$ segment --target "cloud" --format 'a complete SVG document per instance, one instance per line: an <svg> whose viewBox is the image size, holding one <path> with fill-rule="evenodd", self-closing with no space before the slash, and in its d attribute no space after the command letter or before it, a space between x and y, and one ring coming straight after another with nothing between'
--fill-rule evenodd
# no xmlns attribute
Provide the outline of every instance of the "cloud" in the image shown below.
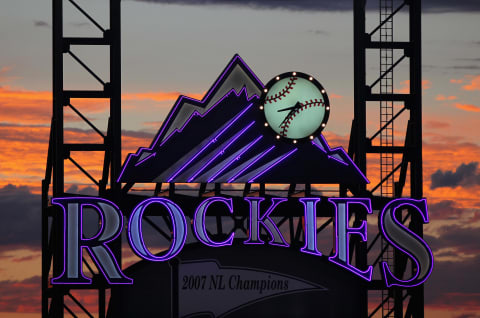
<svg viewBox="0 0 480 318"><path fill-rule="evenodd" d="M467 308L471 310L480 310L480 294L477 283L479 278L478 269L478 265L480 262L480 255L462 262L435 262L432 274L425 284L425 301L426 305L432 305L443 308L455 308L459 310Z"/></svg>
<svg viewBox="0 0 480 318"><path fill-rule="evenodd" d="M480 185L480 172L477 172L478 162L473 162L466 164L462 164L458 166L455 172L451 171L446 171L438 170L430 176L432 182L430 188L434 189L438 187L447 187L454 188L458 186L466 187L476 185Z"/></svg>
<svg viewBox="0 0 480 318"><path fill-rule="evenodd" d="M4 281L0 281L0 312L35 313L39 313L41 310L40 306L41 302L41 278L39 275L19 281L10 280Z"/></svg>
<svg viewBox="0 0 480 318"><path fill-rule="evenodd" d="M325 0L298 0L294 1L274 0L249 0L245 1L229 0L136 0L145 2L171 4L190 5L226 5L265 9L282 9L300 11L308 11L312 10L319 11L350 11L354 8L351 0L339 0L335 1ZM425 0L422 4L422 9L427 12L465 12L480 11L480 3L475 0L454 1L442 0ZM372 2L367 2L368 8L376 10L378 8L369 4Z"/></svg>
<svg viewBox="0 0 480 318"><path fill-rule="evenodd" d="M457 316L453 317L456 318L480 318L480 314L466 313L468 314L461 314Z"/></svg>
<svg viewBox="0 0 480 318"><path fill-rule="evenodd" d="M470 79L470 84L469 84L462 86L462 89L467 91L471 91L480 90L480 75L476 76L475 76Z"/></svg>
<svg viewBox="0 0 480 318"><path fill-rule="evenodd" d="M41 228L41 202L40 195L32 194L28 187L22 186L6 185L0 189L0 204L2 208L0 213L2 220L0 223L0 250L24 248L35 249L39 249L41 236L40 232Z"/></svg>
<svg viewBox="0 0 480 318"><path fill-rule="evenodd" d="M50 24L44 21L36 20L34 22L34 26L39 27L50 27Z"/></svg>
<svg viewBox="0 0 480 318"><path fill-rule="evenodd" d="M425 126L426 128L435 129L443 129L451 127L451 124L447 122L431 120L425 122Z"/></svg>
<svg viewBox="0 0 480 318"><path fill-rule="evenodd" d="M439 229L436 237L425 235L425 239L429 244L433 251L435 259L434 269L431 276L425 285L425 301L426 305L434 305L435 307L450 308L455 308L461 312L466 309L471 310L480 310L480 291L477 283L480 278L480 274L478 270L478 265L480 262L480 246L477 244L480 239L480 233L479 229L468 225L459 225L451 221ZM430 211L432 220L436 217L437 208L445 209L445 213L450 207L453 214L462 212L451 202L446 201L440 203Z"/></svg>
<svg viewBox="0 0 480 318"><path fill-rule="evenodd" d="M352 10L353 7L351 1L342 0L344 1L310 0L282 1L283 0L248 0L244 1L230 0L158 0L136 0L139 1L154 3L176 4L185 5L226 5L240 7L248 7L258 9L282 9L298 11L315 10L340 11L345 11Z"/></svg>
<svg viewBox="0 0 480 318"><path fill-rule="evenodd" d="M432 86L432 84L430 80L422 80L422 89L425 90L430 89Z"/></svg>
<svg viewBox="0 0 480 318"><path fill-rule="evenodd" d="M465 81L462 79L450 79L450 82L456 84L461 84Z"/></svg>
<svg viewBox="0 0 480 318"><path fill-rule="evenodd" d="M5 122L27 124L50 124L52 113L52 91L40 91L28 90L20 88L12 88L8 86L4 86L0 88L0 107L2 110L0 121ZM93 114L102 112L108 109L108 104L106 99L72 99L71 102L75 107L85 114L89 113ZM74 113L65 109L65 121L80 121L81 119Z"/></svg>
<svg viewBox="0 0 480 318"><path fill-rule="evenodd" d="M397 89L395 89L395 92L401 94L409 94L410 90L410 80L407 80L400 82L400 87ZM422 90L426 90L431 88L432 86L432 84L430 80L422 80Z"/></svg>
<svg viewBox="0 0 480 318"><path fill-rule="evenodd" d="M159 126L160 128L163 122L161 121L152 121L150 122L144 122L143 125L147 127L149 128L147 129L154 129L158 130Z"/></svg>
<svg viewBox="0 0 480 318"><path fill-rule="evenodd" d="M472 104L467 104L455 103L455 107L459 109L461 109L470 112L480 112L480 107Z"/></svg>
<svg viewBox="0 0 480 318"><path fill-rule="evenodd" d="M455 96L447 96L440 94L441 95L437 95L436 98L437 101L444 101L451 100L455 100L458 98Z"/></svg>
<svg viewBox="0 0 480 318"><path fill-rule="evenodd" d="M435 235L439 237L434 238L427 235L427 240L435 254L439 251L445 249L453 250L457 254L464 254L473 257L480 257L480 246L478 242L480 239L479 227L472 227L469 225L460 225L453 222L448 223L448 225L442 226L436 231ZM468 209L460 209L456 207L456 205L447 201L437 204L446 210L450 208L451 215L456 214L460 216L468 213ZM436 207L434 207L431 215L432 219L436 217L435 213Z"/></svg>
<svg viewBox="0 0 480 318"><path fill-rule="evenodd" d="M14 88L7 86L0 86L0 109L2 109L0 122L4 122L26 124L50 124L52 113L52 91L37 91L20 88ZM108 99L72 99L70 103L91 120L95 120L94 116L107 110L109 106ZM122 94L122 101L137 101L148 100L157 102L162 101L174 101L183 93L177 92L159 92L149 92L127 93ZM69 108L65 108L65 121L80 121L83 120L73 112ZM9 79L3 75L12 69L9 67L4 67L0 69L0 82ZM193 98L199 99L203 98L204 93L186 94Z"/></svg>
<svg viewBox="0 0 480 318"><path fill-rule="evenodd" d="M428 205L429 213L432 219L436 220L443 219L459 219L464 211L464 209L457 207L456 201L450 200L444 200L434 203L429 203Z"/></svg>
<svg viewBox="0 0 480 318"><path fill-rule="evenodd" d="M18 313L9 315L9 317L33 317L29 313L34 313L38 315L41 311L41 278L39 275L20 280L6 280L0 281L0 312L1 317L8 317L1 314L10 313ZM70 293L90 312L96 312L98 304L98 295L93 291L85 291L71 290ZM67 296L66 303L78 316L83 317L84 312L72 301ZM20 313L24 313L24 315L18 314Z"/></svg>
<svg viewBox="0 0 480 318"><path fill-rule="evenodd" d="M328 95L330 99L339 99L343 98L343 96L333 93L329 93L329 95Z"/></svg>
<svg viewBox="0 0 480 318"><path fill-rule="evenodd" d="M40 180L45 176L45 164L47 156L48 143L50 131L50 127L45 125L26 125L0 124L0 146L2 150L0 153L0 162L2 162L0 173L0 187L9 183L16 184L28 185L33 192L39 192ZM101 174L103 162L103 155L99 152L94 153L72 152L72 157L78 162L97 179L101 179ZM154 137L153 133L138 131L122 131L122 143L123 157L129 152L133 152L140 145L149 142ZM89 143L102 142L101 138L93 131L89 129L81 129L67 128L64 133L65 141L71 143ZM74 166L69 161L65 161L65 167L66 183L77 182L81 184L90 185L90 181Z"/></svg>

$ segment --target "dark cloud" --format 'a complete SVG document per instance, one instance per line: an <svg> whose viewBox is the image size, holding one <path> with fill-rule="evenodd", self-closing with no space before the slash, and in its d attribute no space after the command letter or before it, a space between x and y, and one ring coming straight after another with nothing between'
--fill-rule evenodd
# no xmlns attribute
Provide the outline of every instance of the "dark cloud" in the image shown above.
<svg viewBox="0 0 480 318"><path fill-rule="evenodd" d="M97 196L98 194L98 190L90 186L83 188L79 190L78 186L77 185L73 185L68 188L66 192L67 193L78 194L82 195L91 196Z"/></svg>
<svg viewBox="0 0 480 318"><path fill-rule="evenodd" d="M34 21L34 26L39 27L50 27L50 24L49 23L44 21L43 21L38 20Z"/></svg>
<svg viewBox="0 0 480 318"><path fill-rule="evenodd" d="M451 200L444 200L436 203L428 204L429 214L432 221L444 219L460 219L464 210L457 207L455 202Z"/></svg>
<svg viewBox="0 0 480 318"><path fill-rule="evenodd" d="M441 227L438 231L438 238L429 235L425 235L425 238L435 255L437 251L447 248L453 250L457 253L461 253L469 255L476 255L480 256L480 246L478 243L480 240L480 232L478 228L471 228L458 225L450 225Z"/></svg>
<svg viewBox="0 0 480 318"><path fill-rule="evenodd" d="M142 131L123 130L122 131L122 136L124 136L136 138L154 138L155 136L156 135L150 132Z"/></svg>
<svg viewBox="0 0 480 318"><path fill-rule="evenodd" d="M0 223L0 258L3 251L11 250L21 248L25 248L33 250L41 250L41 196L37 194L33 194L27 186L20 186L8 185L0 189L0 207L1 205L0 215L2 219ZM90 237L98 233L99 220L97 212L93 209L85 209L84 218L84 232L86 237ZM95 196L99 193L93 187L86 187L79 190L77 186L73 185L67 191L67 193Z"/></svg>
<svg viewBox="0 0 480 318"><path fill-rule="evenodd" d="M335 1L327 0L297 0L293 1L289 0L249 0L245 1L233 0L135 0L145 2L171 4L192 5L226 5L266 9L281 9L301 11L308 11L312 10L323 11L348 11L353 9L353 0L339 0ZM424 0L422 4L424 12L437 12L441 13L454 12L465 12L480 11L480 1L476 0L460 0L456 1L444 0ZM367 1L367 7L371 9L377 9L377 5L378 1Z"/></svg>
<svg viewBox="0 0 480 318"><path fill-rule="evenodd" d="M40 249L41 233L41 200L40 195L32 194L28 188L24 186L17 187L13 185L7 185L0 189L0 205L2 208L0 212L2 220L0 223L0 250L12 249L22 247L33 249Z"/></svg>
<svg viewBox="0 0 480 318"><path fill-rule="evenodd" d="M480 238L480 234L478 229L471 229L459 226L447 226L441 229L440 237L436 238L426 235L425 238L433 250L435 260L432 274L425 284L425 304L432 305L451 307L463 306L480 308L480 300L478 296L480 292L480 288L478 282L480 279L480 274L478 270L478 264L480 264L480 248L477 243ZM448 257L454 259L458 252L466 253L472 257L454 261L439 261L441 257ZM453 248L453 251L438 252L439 248Z"/></svg>
<svg viewBox="0 0 480 318"><path fill-rule="evenodd" d="M450 307L459 307L467 305L470 307L475 306L480 308L480 301L478 297L480 290L478 284L479 279L478 266L480 262L480 256L476 256L470 260L461 262L435 262L432 274L425 284L425 303L428 305L440 305Z"/></svg>
<svg viewBox="0 0 480 318"><path fill-rule="evenodd" d="M480 318L480 314L460 314L460 315L453 317L456 318Z"/></svg>
<svg viewBox="0 0 480 318"><path fill-rule="evenodd" d="M352 1L348 1L344 0L340 1L314 0L298 0L294 1L284 0L248 0L244 1L232 0L136 0L138 1L154 3L189 5L227 5L239 7L246 7L264 9L283 9L299 11L312 10L344 11L352 9Z"/></svg>
<svg viewBox="0 0 480 318"><path fill-rule="evenodd" d="M446 171L438 170L431 175L431 190L440 187L449 187L454 188L458 186L462 186L466 187L476 185L480 185L480 172L476 170L478 166L478 162L473 162L466 164L462 164L454 171Z"/></svg>

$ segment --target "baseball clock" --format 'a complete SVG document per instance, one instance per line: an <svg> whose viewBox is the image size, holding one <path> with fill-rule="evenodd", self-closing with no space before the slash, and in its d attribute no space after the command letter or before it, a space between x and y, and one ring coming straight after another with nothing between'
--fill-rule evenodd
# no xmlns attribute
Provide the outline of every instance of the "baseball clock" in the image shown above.
<svg viewBox="0 0 480 318"><path fill-rule="evenodd" d="M319 82L314 78L307 74L299 72L288 72L277 76L267 83L261 98L260 110L264 112L266 122L265 126L271 128L276 135L276 139L285 139L290 140L295 143L301 140L306 140L313 139L326 125L329 115L330 107L328 97L325 90Z"/></svg>

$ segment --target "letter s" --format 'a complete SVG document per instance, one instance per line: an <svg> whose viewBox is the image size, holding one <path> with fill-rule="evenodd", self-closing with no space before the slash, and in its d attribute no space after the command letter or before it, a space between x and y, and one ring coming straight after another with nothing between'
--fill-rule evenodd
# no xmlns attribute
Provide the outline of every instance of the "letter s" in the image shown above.
<svg viewBox="0 0 480 318"><path fill-rule="evenodd" d="M412 287L422 284L431 274L433 267L433 255L429 247L425 241L411 230L400 222L395 215L396 209L410 207L412 212L420 212L424 223L429 223L426 199L418 200L407 198L400 198L392 201L385 206L380 216L380 228L387 241L393 246L407 255L416 265L416 271L411 279L405 280L395 277L388 266L387 262L382 262L381 264L385 281L387 287L393 286Z"/></svg>

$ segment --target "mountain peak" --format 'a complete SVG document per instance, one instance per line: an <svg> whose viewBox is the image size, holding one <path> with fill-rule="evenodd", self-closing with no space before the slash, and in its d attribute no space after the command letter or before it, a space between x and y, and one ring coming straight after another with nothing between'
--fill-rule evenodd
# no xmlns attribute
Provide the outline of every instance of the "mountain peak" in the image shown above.
<svg viewBox="0 0 480 318"><path fill-rule="evenodd" d="M118 180L122 182L133 182L146 183L151 182L214 183L329 183L364 184L369 182L342 148L331 149L322 135L317 136L311 142L306 141L293 144L285 140L277 140L271 128L266 127L263 112L259 111L259 97L265 87L239 55L235 55L201 101L184 96L179 97L149 148L141 148L135 153L128 156Z"/></svg>

